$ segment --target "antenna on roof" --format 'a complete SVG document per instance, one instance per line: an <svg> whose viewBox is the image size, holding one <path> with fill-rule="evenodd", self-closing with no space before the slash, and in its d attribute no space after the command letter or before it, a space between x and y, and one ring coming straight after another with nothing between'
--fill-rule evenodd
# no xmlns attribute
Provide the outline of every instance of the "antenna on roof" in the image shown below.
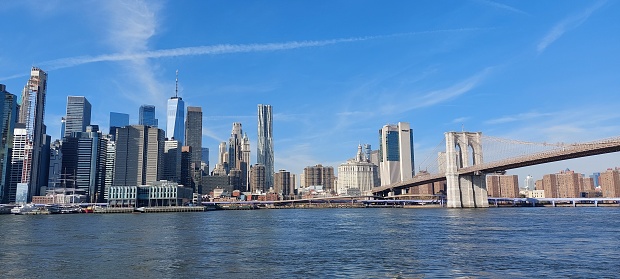
<svg viewBox="0 0 620 279"><path fill-rule="evenodd" d="M175 87L175 97L178 97L178 68L176 71Z"/></svg>

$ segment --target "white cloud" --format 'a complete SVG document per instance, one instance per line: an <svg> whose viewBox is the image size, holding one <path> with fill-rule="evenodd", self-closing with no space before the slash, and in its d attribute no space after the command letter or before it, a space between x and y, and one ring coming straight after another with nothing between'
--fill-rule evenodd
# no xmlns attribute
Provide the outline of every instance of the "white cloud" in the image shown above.
<svg viewBox="0 0 620 279"><path fill-rule="evenodd" d="M521 10L508 5L492 1L488 0L478 0L479 3L481 3L497 8L525 15L529 15L529 14Z"/></svg>
<svg viewBox="0 0 620 279"><path fill-rule="evenodd" d="M373 40L394 37L439 33L487 30L489 28L468 28L435 30L385 35L342 38L326 40L302 41L294 41L279 43L251 44L224 44L208 46L187 47L179 48L147 51L144 47L147 41L154 33L150 27L155 26L154 13L146 8L141 1L134 5L120 5L129 8L124 11L134 13L138 16L134 18L127 14L119 22L118 26L122 26L122 23L128 24L128 28L119 30L117 36L120 42L124 40L129 40L126 51L118 53L93 56L82 56L58 59L40 63L40 65L46 66L51 69L57 69L76 66L89 63L109 61L123 61L140 59L185 56L212 55L259 52L277 51L324 46L343 43Z"/></svg>
<svg viewBox="0 0 620 279"><path fill-rule="evenodd" d="M457 118L451 121L452 124L460 124L464 122L465 122L471 118L472 117L460 117L458 118Z"/></svg>
<svg viewBox="0 0 620 279"><path fill-rule="evenodd" d="M537 45L537 52L541 53L550 45L562 36L566 32L570 30L578 27L586 21L592 14L595 11L602 7L607 1L599 1L579 14L568 17L564 19L555 25L543 38Z"/></svg>
<svg viewBox="0 0 620 279"><path fill-rule="evenodd" d="M521 121L528 120L536 118L544 117L553 115L549 113L527 112L529 113L523 113L515 115L508 116L504 116L499 118L488 120L483 123L487 124L503 124L511 122Z"/></svg>
<svg viewBox="0 0 620 279"><path fill-rule="evenodd" d="M479 85L491 72L493 68L489 67L464 80L446 88L436 90L428 92L416 93L409 94L413 96L407 99L401 98L398 103L390 104L382 107L382 112L386 114L400 113L419 108L427 107L439 104L439 103L446 102L470 91Z"/></svg>

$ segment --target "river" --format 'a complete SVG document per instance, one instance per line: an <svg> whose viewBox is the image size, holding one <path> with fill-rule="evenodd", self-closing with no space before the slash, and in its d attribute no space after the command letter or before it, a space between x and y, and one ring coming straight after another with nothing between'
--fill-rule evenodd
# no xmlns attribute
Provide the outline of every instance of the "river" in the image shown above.
<svg viewBox="0 0 620 279"><path fill-rule="evenodd" d="M386 208L336 209L306 209L231 211L216 211L191 213L38 215L28 216L0 215L0 278L217 278L479 278L567 277L584 278L612 278L620 275L620 208L526 208L453 209L436 208L408 209Z"/></svg>

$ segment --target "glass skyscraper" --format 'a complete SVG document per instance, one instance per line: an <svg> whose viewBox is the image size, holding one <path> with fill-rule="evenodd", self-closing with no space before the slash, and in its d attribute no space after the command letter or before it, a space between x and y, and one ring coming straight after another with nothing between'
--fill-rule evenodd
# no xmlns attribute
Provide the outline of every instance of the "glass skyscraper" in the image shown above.
<svg viewBox="0 0 620 279"><path fill-rule="evenodd" d="M22 92L22 102L19 111L19 118L14 131L13 146L11 164L11 178L9 184L10 190L15 190L18 184L24 185L28 189L27 198L29 202L33 196L39 194L40 187L39 183L41 173L40 166L41 162L40 158L45 139L44 111L46 98L47 78L47 73L36 67L31 68L31 75L27 83ZM15 192L11 192L9 198L9 202L15 202Z"/></svg>
<svg viewBox="0 0 620 279"><path fill-rule="evenodd" d="M64 137L70 136L72 132L85 132L87 126L91 125L91 105L87 99L83 96L68 96L67 101L66 112Z"/></svg>
<svg viewBox="0 0 620 279"><path fill-rule="evenodd" d="M184 116L185 112L184 111L184 102L181 97L175 96L168 99L167 110L167 122L166 137L169 139L175 139L181 143L185 143L185 130L184 123L185 125Z"/></svg>
<svg viewBox="0 0 620 279"><path fill-rule="evenodd" d="M110 112L109 127L109 133L112 137L113 141L115 139L116 129L122 127L128 126L129 124L129 114L113 112Z"/></svg>
<svg viewBox="0 0 620 279"><path fill-rule="evenodd" d="M380 145L379 149L380 155L379 161L381 185L387 185L412 178L414 174L414 165L413 132L408 122L400 122L396 125L386 125L379 131L380 141Z"/></svg>
<svg viewBox="0 0 620 279"><path fill-rule="evenodd" d="M110 118L109 123L110 123L109 127L123 127L129 125L129 114L113 112L110 112Z"/></svg>
<svg viewBox="0 0 620 279"><path fill-rule="evenodd" d="M2 108L0 116L0 130L1 134L0 139L0 203L4 203L8 202L4 198L6 195L5 190L8 190L7 183L8 185L7 173L10 169L10 164L11 154L8 153L11 149L14 128L17 117L17 97L5 90L5 85L0 84L0 100L2 100Z"/></svg>
<svg viewBox="0 0 620 279"><path fill-rule="evenodd" d="M272 106L268 105L258 104L258 124L257 157L257 163L265 166L265 189L268 189L274 186L274 158L272 126L273 121L272 114Z"/></svg>
<svg viewBox="0 0 620 279"><path fill-rule="evenodd" d="M186 129L185 136L186 136L185 145L192 147L191 151L192 163L194 163L194 168L200 168L200 164L202 157L202 113L201 107L197 107L189 106L187 109L187 118L185 128Z"/></svg>
<svg viewBox="0 0 620 279"><path fill-rule="evenodd" d="M139 125L145 125L147 126L158 127L158 119L155 118L155 106L151 105L143 105L140 107L139 114Z"/></svg>

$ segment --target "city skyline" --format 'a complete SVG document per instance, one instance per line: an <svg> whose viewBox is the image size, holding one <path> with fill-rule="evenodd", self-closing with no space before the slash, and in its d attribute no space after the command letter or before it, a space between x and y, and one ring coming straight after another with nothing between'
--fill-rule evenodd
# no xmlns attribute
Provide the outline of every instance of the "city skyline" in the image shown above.
<svg viewBox="0 0 620 279"><path fill-rule="evenodd" d="M109 112L128 113L132 124L137 124L137 109L144 104L155 104L158 119L165 119L166 100L175 93L174 72L179 68L183 78L178 91L188 106L201 106L203 111L203 146L217 150L218 143L227 139L231 122L242 122L251 142L256 142L256 104L270 104L274 107L273 128L275 169L285 169L300 174L305 166L320 164L336 167L352 157L350 150L362 142L378 147L377 130L387 123L409 122L414 131L416 156L422 157L442 140L444 132L457 130L482 131L485 135L539 142L577 142L617 136L620 126L613 124L620 119L614 100L620 84L615 74L620 72L620 59L612 53L620 47L617 36L610 36L618 27L619 4L609 1L566 2L561 5L553 3L514 3L506 1L464 1L451 4L396 2L389 6L379 2L367 2L354 5L342 2L319 3L309 2L264 5L254 1L242 6L193 1L192 5L174 5L169 2L106 2L60 4L52 1L42 9L30 9L36 2L16 1L0 8L0 13L12 27L0 32L4 40L0 57L0 83L7 84L7 91L18 95L28 78L28 69L34 64L49 73L45 122L48 134L58 139L67 95L83 95L92 103L93 122L107 132ZM620 165L618 153L508 171L523 180L530 173L538 179L544 174L567 168L587 174ZM35 26L46 26L51 30L41 37L49 47L45 49L23 37ZM204 19L203 29L192 29L191 22ZM217 152L212 152L211 161L217 162ZM295 18L313 18L306 22Z"/></svg>

